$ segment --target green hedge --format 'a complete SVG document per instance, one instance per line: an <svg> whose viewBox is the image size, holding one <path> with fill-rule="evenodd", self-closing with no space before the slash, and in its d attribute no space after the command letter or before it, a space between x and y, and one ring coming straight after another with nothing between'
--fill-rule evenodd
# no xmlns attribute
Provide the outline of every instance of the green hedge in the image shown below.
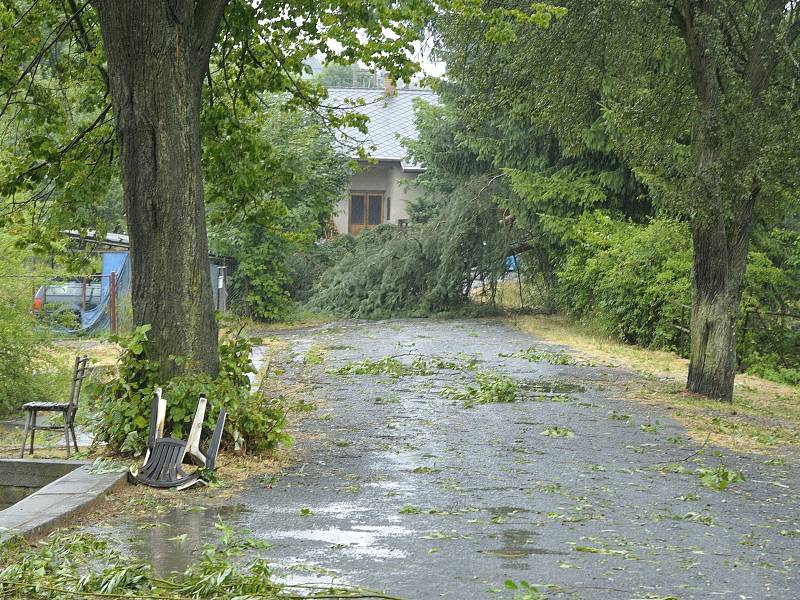
<svg viewBox="0 0 800 600"><path fill-rule="evenodd" d="M691 254L688 229L685 224L662 220L654 220L643 226L614 220L606 215L597 213L583 216L575 227L566 257L558 273L557 302L560 310L594 322L602 332L627 342L652 347L677 349L679 332L673 325L680 321L681 305L691 305Z"/></svg>
<svg viewBox="0 0 800 600"><path fill-rule="evenodd" d="M27 277L30 273L25 264L26 253L16 248L12 237L0 232L0 414L10 414L20 411L23 404L32 401L56 401L62 398L65 374L64 366L54 361L47 347L49 339L46 328L36 320L32 313L32 303L31 286L34 280Z"/></svg>
<svg viewBox="0 0 800 600"><path fill-rule="evenodd" d="M690 233L686 224L666 219L654 219L643 225L617 220L598 212L585 215L574 225L567 241L566 252L557 269L556 301L560 310L595 325L601 332L629 343L681 352L679 330L673 325L682 323L688 326L689 311L683 311L680 305L691 306L691 278L692 258ZM737 351L741 369L776 381L800 385L800 319L767 316L768 312L798 312L795 278L790 266L777 267L770 254L757 248L750 251L737 330ZM795 242L792 237L787 248L763 243L777 255L787 256Z"/></svg>

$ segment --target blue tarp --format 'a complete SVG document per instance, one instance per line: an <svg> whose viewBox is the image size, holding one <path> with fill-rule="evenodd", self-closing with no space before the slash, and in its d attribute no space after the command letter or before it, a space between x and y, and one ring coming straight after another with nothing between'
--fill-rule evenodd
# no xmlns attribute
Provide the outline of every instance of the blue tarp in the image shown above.
<svg viewBox="0 0 800 600"><path fill-rule="evenodd" d="M507 272L512 272L516 271L517 267L517 260L516 255L511 255L506 258L505 264Z"/></svg>
<svg viewBox="0 0 800 600"><path fill-rule="evenodd" d="M94 308L81 312L80 328L76 330L66 330L74 333L78 331L109 331L111 327L111 319L110 312L111 272L115 273L117 290L116 299L116 311L118 323L129 312L131 293L131 272L129 256L127 251L101 252L102 264L100 294L100 300ZM218 303L220 296L218 288L218 277L224 274L224 265L210 263L210 270L213 300L215 309L219 308Z"/></svg>
<svg viewBox="0 0 800 600"><path fill-rule="evenodd" d="M117 301L117 312L118 316L123 304L129 302L131 281L129 256L127 252L101 252L102 262L101 295L100 301L95 308L83 312L81 316L81 329L89 331L100 330L110 330L111 322L109 309L111 286L111 272L116 273Z"/></svg>

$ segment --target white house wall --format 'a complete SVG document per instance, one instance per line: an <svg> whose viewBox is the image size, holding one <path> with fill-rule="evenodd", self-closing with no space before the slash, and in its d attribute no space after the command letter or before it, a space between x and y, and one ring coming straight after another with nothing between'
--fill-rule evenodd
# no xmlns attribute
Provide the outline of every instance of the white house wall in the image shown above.
<svg viewBox="0 0 800 600"><path fill-rule="evenodd" d="M390 199L390 217L387 222L384 212L384 222L396 224L402 219L409 219L407 205L423 193L414 183L419 173L413 172L404 172L399 162L367 166L361 171L353 175L347 198L343 199L337 204L333 220L338 232L343 234L348 232L349 216L349 193L356 192L380 192Z"/></svg>
<svg viewBox="0 0 800 600"><path fill-rule="evenodd" d="M408 205L421 196L423 192L416 184L417 172L404 172L400 165L394 166L394 176L388 193L391 199L391 222L396 224L401 219L409 219L408 210Z"/></svg>

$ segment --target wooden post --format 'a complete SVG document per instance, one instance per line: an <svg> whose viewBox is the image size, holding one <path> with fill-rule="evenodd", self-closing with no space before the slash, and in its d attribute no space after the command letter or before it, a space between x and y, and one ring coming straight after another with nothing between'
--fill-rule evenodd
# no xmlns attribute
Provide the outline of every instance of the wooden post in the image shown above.
<svg viewBox="0 0 800 600"><path fill-rule="evenodd" d="M110 275L110 285L109 308L111 331L114 335L117 333L116 297L117 293L116 273L112 271Z"/></svg>
<svg viewBox="0 0 800 600"><path fill-rule="evenodd" d="M227 311L227 288L226 284L227 268L225 265L218 268L218 302L217 309L221 311Z"/></svg>
<svg viewBox="0 0 800 600"><path fill-rule="evenodd" d="M224 310L221 305L221 276L222 269L218 264L216 267L216 276L212 282L215 288L215 308L219 311Z"/></svg>
<svg viewBox="0 0 800 600"><path fill-rule="evenodd" d="M81 303L81 312L84 313L86 312L86 303L87 297L86 299L87 289L87 277L84 275L82 279Z"/></svg>

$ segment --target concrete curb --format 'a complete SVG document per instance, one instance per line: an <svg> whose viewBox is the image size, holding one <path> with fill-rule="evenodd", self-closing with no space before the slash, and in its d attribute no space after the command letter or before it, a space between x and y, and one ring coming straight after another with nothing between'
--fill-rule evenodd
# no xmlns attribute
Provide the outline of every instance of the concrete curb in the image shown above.
<svg viewBox="0 0 800 600"><path fill-rule="evenodd" d="M26 481L35 482L48 477L47 473L55 474L44 487L8 508L0 512L0 542L16 535L30 540L44 535L58 527L76 524L75 519L90 508L106 494L126 483L126 472L97 474L91 472L91 463L76 461L57 461L0 459L0 474L13 469L14 475L13 486ZM46 474L32 475L33 471L46 471Z"/></svg>

